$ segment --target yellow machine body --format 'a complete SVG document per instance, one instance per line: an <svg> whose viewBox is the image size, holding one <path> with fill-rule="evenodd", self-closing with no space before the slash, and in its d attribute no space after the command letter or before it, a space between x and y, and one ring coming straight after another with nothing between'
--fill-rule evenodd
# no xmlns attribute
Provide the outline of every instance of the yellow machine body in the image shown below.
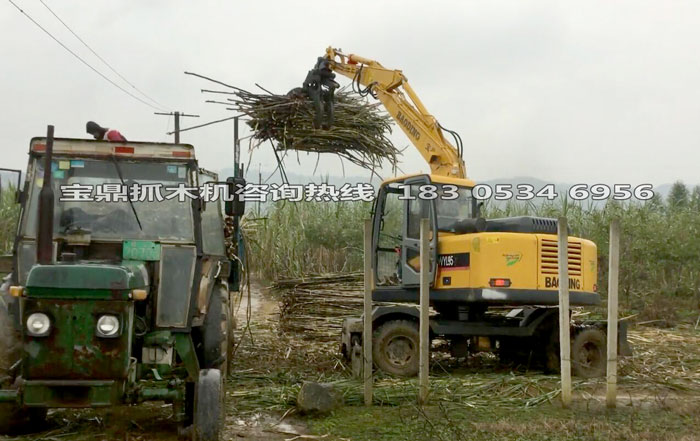
<svg viewBox="0 0 700 441"><path fill-rule="evenodd" d="M530 289L558 291L557 239L555 235L499 232L459 234L440 233L438 237L438 255L450 255L464 253L470 253L469 267L446 268L438 266L433 287L440 289L469 288ZM597 290L596 282L597 276L597 249L595 244L588 240L570 236L568 240L568 262L569 286L570 290L593 292ZM497 286L499 279L509 286ZM450 280L449 285L445 284L446 276Z"/></svg>
<svg viewBox="0 0 700 441"><path fill-rule="evenodd" d="M431 291L447 290L477 292L481 293L476 300L464 300L490 303L543 304L556 304L559 285L558 262L558 242L556 234L524 232L491 232L487 231L458 234L438 230L435 257L437 261ZM568 236L568 271L570 291L592 294L597 292L597 246L592 241L574 236ZM417 175L398 176L382 183L382 188L394 184L401 184L423 177L431 184L442 185L453 185L459 188L472 188L475 184L472 180L439 175ZM420 270L418 255L406 260L408 264L415 272ZM541 296L545 292L550 292L551 296ZM577 297L573 297L572 304L576 304ZM402 216L408 216L405 211Z"/></svg>

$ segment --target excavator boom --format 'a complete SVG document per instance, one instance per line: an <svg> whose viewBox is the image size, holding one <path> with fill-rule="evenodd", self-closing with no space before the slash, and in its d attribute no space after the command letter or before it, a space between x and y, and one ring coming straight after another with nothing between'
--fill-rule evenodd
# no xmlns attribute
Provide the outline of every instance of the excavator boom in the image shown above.
<svg viewBox="0 0 700 441"><path fill-rule="evenodd" d="M384 106L428 163L431 169L431 174L459 178L466 178L466 169L461 154L461 140L455 132L449 132L454 136L458 147L453 145L445 139L443 129L434 116L429 113L401 71L386 68L376 61L352 54L347 55L329 46L326 51L326 58L330 61L329 65L332 70L353 80L362 94L370 94L381 101Z"/></svg>

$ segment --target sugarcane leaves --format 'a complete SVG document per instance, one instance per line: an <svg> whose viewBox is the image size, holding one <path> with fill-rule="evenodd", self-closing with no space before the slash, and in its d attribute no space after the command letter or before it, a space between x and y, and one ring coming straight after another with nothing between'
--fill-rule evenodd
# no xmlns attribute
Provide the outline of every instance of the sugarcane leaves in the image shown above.
<svg viewBox="0 0 700 441"><path fill-rule="evenodd" d="M392 127L392 119L375 104L371 104L347 90L337 91L336 97L334 125L327 130L313 128L314 110L311 101L307 98L297 94L275 95L266 90L267 94L257 94L237 88L232 99L233 108L249 117L248 125L253 130L254 148L268 140L274 141L276 150L292 150L316 153L329 153L337 155L355 164L368 169L378 168L384 160L395 166L400 152L388 138Z"/></svg>

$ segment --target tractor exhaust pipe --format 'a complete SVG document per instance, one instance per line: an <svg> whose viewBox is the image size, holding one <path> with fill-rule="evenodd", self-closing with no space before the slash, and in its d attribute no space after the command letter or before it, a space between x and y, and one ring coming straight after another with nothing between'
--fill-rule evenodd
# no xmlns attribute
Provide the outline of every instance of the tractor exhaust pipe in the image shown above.
<svg viewBox="0 0 700 441"><path fill-rule="evenodd" d="M43 182L39 197L38 211L39 219L37 243L37 262L42 265L49 265L53 263L53 229L54 207L54 194L52 184L52 158L54 138L54 125L48 125L47 130L46 148L45 153Z"/></svg>

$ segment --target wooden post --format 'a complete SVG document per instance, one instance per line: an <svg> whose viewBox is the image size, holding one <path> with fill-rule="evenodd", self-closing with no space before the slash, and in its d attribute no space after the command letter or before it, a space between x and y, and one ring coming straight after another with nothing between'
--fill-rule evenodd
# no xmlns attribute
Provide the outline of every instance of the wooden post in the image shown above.
<svg viewBox="0 0 700 441"><path fill-rule="evenodd" d="M363 361L364 401L366 406L371 406L373 399L373 382L372 371L373 367L372 352L372 276L372 220L366 219L364 225L364 298L363 345Z"/></svg>
<svg viewBox="0 0 700 441"><path fill-rule="evenodd" d="M420 308L419 333L419 403L423 404L427 402L429 391L429 367L430 356L429 319L430 257L430 224L429 219L421 219L420 224Z"/></svg>
<svg viewBox="0 0 700 441"><path fill-rule="evenodd" d="M616 407L617 364L618 350L618 294L620 235L620 226L619 219L613 219L610 226L609 261L608 290L608 308L607 351L607 386L606 401L607 407L612 408Z"/></svg>
<svg viewBox="0 0 700 441"><path fill-rule="evenodd" d="M570 406L572 398L571 369L570 343L569 290L568 265L568 235L567 220L565 216L558 219L558 262L559 296L560 350L561 372L561 392L562 403L565 408Z"/></svg>

